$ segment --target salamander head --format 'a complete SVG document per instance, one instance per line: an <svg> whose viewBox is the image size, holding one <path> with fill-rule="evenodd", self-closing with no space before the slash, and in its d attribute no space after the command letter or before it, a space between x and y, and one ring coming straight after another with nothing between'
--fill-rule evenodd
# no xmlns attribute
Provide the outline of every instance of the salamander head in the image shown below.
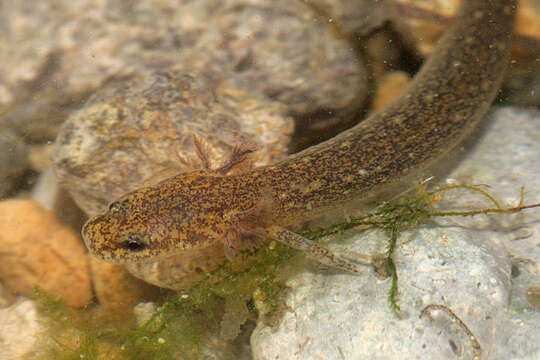
<svg viewBox="0 0 540 360"><path fill-rule="evenodd" d="M175 254L185 250L203 248L222 240L222 231L227 225L222 214L224 207L219 204L226 194L226 190L221 185L225 177L206 172L197 171L176 176L153 186L140 189L127 194L110 204L107 211L90 219L82 228L82 235L86 245L92 254L108 262L119 263L150 261Z"/></svg>

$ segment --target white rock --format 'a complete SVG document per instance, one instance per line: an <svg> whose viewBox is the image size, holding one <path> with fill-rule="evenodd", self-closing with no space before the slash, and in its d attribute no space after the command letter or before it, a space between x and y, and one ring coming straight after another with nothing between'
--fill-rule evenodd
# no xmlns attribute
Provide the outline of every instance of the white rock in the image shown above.
<svg viewBox="0 0 540 360"><path fill-rule="evenodd" d="M22 300L21 300L6 308L0 308L0 360L12 360L26 358L32 354L37 335L40 330L39 324L37 320L37 312L34 302L30 300Z"/></svg>

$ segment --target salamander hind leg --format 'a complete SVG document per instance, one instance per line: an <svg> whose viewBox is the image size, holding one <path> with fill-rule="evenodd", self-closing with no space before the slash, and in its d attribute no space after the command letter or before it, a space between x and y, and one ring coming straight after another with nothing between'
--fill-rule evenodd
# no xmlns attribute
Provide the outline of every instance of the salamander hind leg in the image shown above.
<svg viewBox="0 0 540 360"><path fill-rule="evenodd" d="M264 229L268 236L273 239L281 242L291 247L304 252L309 257L322 264L345 271L349 273L358 274L363 274L366 266L371 267L372 263L365 263L357 262L340 257L336 255L326 248L317 244L310 240L284 228L277 226L271 226Z"/></svg>

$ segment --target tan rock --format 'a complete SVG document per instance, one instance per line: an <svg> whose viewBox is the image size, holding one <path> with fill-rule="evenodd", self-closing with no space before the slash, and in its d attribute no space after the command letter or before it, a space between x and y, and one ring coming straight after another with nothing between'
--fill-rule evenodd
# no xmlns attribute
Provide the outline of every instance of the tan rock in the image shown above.
<svg viewBox="0 0 540 360"><path fill-rule="evenodd" d="M114 83L98 92L79 110L73 113L65 123L57 139L54 159L56 175L63 187L69 190L74 200L85 213L92 216L104 210L109 203L127 192L157 182L173 175L202 167L194 137L201 138L211 167L216 168L228 160L235 145L252 144L259 150L254 154L255 166L266 165L286 156L293 127L292 119L283 115L284 108L280 104L262 99L237 89L222 87L212 78L204 75L174 70L148 73L127 83Z"/></svg>
<svg viewBox="0 0 540 360"><path fill-rule="evenodd" d="M112 315L116 314L120 315L124 314L129 316L133 306L152 297L159 290L134 277L128 273L124 266L115 264L110 264L95 258L91 258L90 264L92 272L92 278L97 299L102 306Z"/></svg>
<svg viewBox="0 0 540 360"><path fill-rule="evenodd" d="M450 0L424 1L420 2L416 0L399 0L393 4L390 4L387 11L391 13L390 17L401 25L405 25L407 32L422 55L428 56L434 48L439 37L452 22L454 15L459 7L460 1ZM513 52L519 51L522 46L526 44L537 51L540 44L540 13L534 3L529 0L520 0L518 8L515 31L517 37L530 39L524 43L522 39L516 39L513 44Z"/></svg>
<svg viewBox="0 0 540 360"><path fill-rule="evenodd" d="M51 296L60 297L68 306L79 307L86 305L92 297L88 260L84 247L78 235L68 227L60 223L53 214L45 210L36 203L29 200L5 200L0 203L0 280L7 289L26 296L32 296L35 287L38 287Z"/></svg>
<svg viewBox="0 0 540 360"><path fill-rule="evenodd" d="M7 290L0 282L0 308L6 307L14 303L16 299L16 294L15 294L9 290Z"/></svg>
<svg viewBox="0 0 540 360"><path fill-rule="evenodd" d="M372 106L372 110L375 111L379 110L383 108L399 96L407 87L410 81L410 77L406 73L399 71L389 73L383 77L377 87L376 93L374 98Z"/></svg>

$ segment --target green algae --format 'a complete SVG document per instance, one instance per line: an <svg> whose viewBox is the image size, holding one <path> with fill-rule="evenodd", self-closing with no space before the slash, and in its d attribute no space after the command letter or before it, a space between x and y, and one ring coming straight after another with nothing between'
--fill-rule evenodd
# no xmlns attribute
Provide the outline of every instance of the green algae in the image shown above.
<svg viewBox="0 0 540 360"><path fill-rule="evenodd" d="M524 187L520 189L519 205L506 207L485 189L486 185L470 185L458 184L441 186L429 191L420 182L416 191L405 194L391 201L382 202L375 210L363 216L350 219L347 223L336 224L326 228L310 230L303 233L307 238L315 239L339 233L354 228L360 228L364 230L370 228L378 228L384 231L388 237L386 256L382 264L377 265L373 259L375 273L391 276L392 280L388 295L390 307L397 317L402 317L401 309L398 303L398 275L393 256L400 233L408 229L416 228L431 219L438 217L467 216L483 215L499 213L504 213L508 214L522 211L526 209L540 207L540 203L530 204L524 204ZM471 210L437 210L435 205L440 199L442 194L455 190L464 191L478 194L492 204L489 206ZM377 266L384 267L378 270Z"/></svg>
<svg viewBox="0 0 540 360"><path fill-rule="evenodd" d="M74 309L66 305L59 299L53 297L36 288L34 292L34 297L36 301L38 311L41 315L42 334L41 347L46 349L45 353L39 354L37 359L57 359L61 360L88 359L90 360L99 359L98 341L107 330L103 323L96 320L91 313Z"/></svg>
<svg viewBox="0 0 540 360"><path fill-rule="evenodd" d="M239 271L237 262L228 262L212 273L203 281L188 290L179 292L162 304L142 326L138 327L134 321L111 322L96 304L84 310L78 310L67 307L62 302L51 297L38 290L35 296L44 321L43 346L48 350L38 359L174 359L180 357L184 359L200 359L209 348L214 352L232 353L225 344L225 340L231 341L238 336L246 320L257 317L255 306L247 306L254 293L258 294L259 305L264 308L261 315L269 320L279 318L275 314L283 308L280 296L284 288L278 265L285 263L294 255L294 251L278 243L262 248L254 254L242 254L252 265ZM232 324L238 330L223 334L219 330ZM213 343L212 340L221 337L223 345ZM237 312L240 306L246 307L244 312Z"/></svg>

